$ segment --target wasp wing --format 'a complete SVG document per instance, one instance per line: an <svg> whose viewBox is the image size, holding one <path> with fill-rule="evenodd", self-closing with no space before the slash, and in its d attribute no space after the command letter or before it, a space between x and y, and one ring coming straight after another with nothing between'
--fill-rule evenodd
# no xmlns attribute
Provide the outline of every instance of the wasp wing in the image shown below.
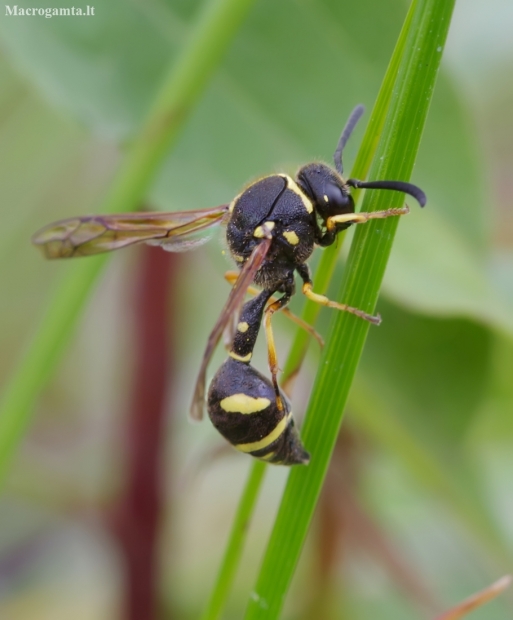
<svg viewBox="0 0 513 620"><path fill-rule="evenodd" d="M262 264L267 254L271 244L272 239L263 239L255 248L243 267L232 289L218 320L209 336L196 383L190 411L191 417L196 420L201 420L203 416L206 386L206 370L215 349L225 329L232 317L242 303L248 288L252 283L256 273Z"/></svg>
<svg viewBox="0 0 513 620"><path fill-rule="evenodd" d="M115 250L133 244L144 242L165 246L165 250L180 251L188 247L186 237L221 222L227 213L229 204L216 207L198 210L168 213L158 212L145 212L77 217L58 221L43 228L33 236L32 242L41 247L47 258L65 258L79 256L86 256ZM192 241L189 247L194 247L198 244Z"/></svg>

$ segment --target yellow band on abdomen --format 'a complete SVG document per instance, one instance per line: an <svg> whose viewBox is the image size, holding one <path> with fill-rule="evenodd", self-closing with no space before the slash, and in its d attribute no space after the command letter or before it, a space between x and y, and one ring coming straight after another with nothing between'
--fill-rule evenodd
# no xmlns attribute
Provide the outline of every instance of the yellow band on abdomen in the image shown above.
<svg viewBox="0 0 513 620"><path fill-rule="evenodd" d="M287 416L283 418L271 432L265 437L258 441L254 442L234 445L238 450L247 453L263 449L278 439L287 427L289 422L292 417L291 411Z"/></svg>

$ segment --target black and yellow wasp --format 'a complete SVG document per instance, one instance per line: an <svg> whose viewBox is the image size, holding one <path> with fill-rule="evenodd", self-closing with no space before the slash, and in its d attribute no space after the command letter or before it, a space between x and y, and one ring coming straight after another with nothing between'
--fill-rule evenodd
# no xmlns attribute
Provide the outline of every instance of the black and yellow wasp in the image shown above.
<svg viewBox="0 0 513 620"><path fill-rule="evenodd" d="M194 234L220 223L225 224L227 245L239 271L229 297L209 337L196 384L191 409L193 419L202 419L205 397L206 369L220 338L242 306L228 357L212 379L207 398L209 415L215 427L238 450L272 463L288 465L309 463L309 456L301 442L292 417L290 404L277 382L278 366L271 324L272 314L285 307L295 291L295 272L302 279L302 293L317 303L352 313L376 324L380 319L355 308L334 302L313 292L310 271L306 262L316 246L326 247L334 243L339 232L354 224L364 223L371 219L402 215L408 212L408 207L356 214L351 188L396 190L411 195L424 207L426 196L416 185L398 181L365 182L342 178L342 151L364 109L359 105L352 113L342 133L334 156L335 170L322 163L311 163L300 168L295 179L285 174L276 174L264 177L250 184L229 204L194 211L167 213L160 212L76 217L50 224L34 235L33 242L41 247L48 258L63 258L92 255L143 242L161 246L170 251L182 251ZM249 364L263 318L265 326L271 381ZM262 288L257 296L243 305L244 298L252 282Z"/></svg>

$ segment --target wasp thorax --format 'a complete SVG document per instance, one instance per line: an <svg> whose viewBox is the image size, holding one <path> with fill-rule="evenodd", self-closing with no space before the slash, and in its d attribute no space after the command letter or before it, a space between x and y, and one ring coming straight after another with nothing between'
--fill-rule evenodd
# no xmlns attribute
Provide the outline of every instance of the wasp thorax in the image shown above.
<svg viewBox="0 0 513 620"><path fill-rule="evenodd" d="M325 222L329 217L341 214L354 213L354 202L344 181L338 174L327 165L320 163L312 163L301 168L297 176L298 182L307 195L314 201L315 208L318 214Z"/></svg>

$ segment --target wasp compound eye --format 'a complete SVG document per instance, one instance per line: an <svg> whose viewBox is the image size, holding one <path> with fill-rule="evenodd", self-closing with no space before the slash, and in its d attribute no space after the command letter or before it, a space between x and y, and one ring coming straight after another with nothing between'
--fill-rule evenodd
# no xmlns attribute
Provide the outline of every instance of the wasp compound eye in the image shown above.
<svg viewBox="0 0 513 620"><path fill-rule="evenodd" d="M326 210L328 216L355 212L354 211L354 203L352 198L346 189L337 184L328 182L325 187L323 196L323 200L326 205Z"/></svg>

